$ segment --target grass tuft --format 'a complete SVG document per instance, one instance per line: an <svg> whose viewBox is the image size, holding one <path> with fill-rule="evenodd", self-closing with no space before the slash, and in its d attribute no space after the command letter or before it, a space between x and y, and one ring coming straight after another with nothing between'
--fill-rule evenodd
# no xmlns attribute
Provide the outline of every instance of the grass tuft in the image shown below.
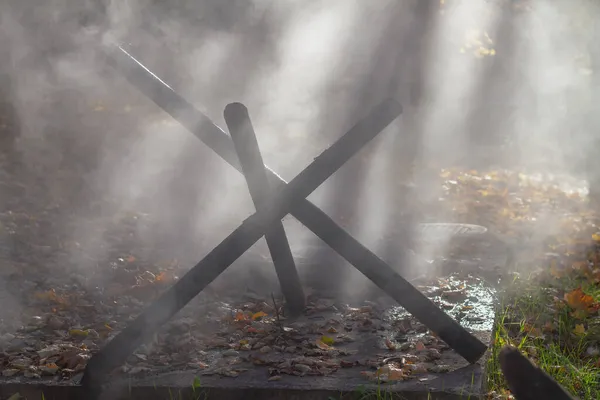
<svg viewBox="0 0 600 400"><path fill-rule="evenodd" d="M592 299L586 298L590 303L596 304L600 303L600 289L598 285L581 279L569 278L554 279L540 281L517 281L502 295L487 368L487 382L490 399L509 398L510 393L501 372L498 358L501 348L505 345L512 345L518 348L535 363L575 396L583 400L600 400L600 363L599 359L600 319L597 312L581 312L571 306L580 306L566 300L569 294L579 289Z"/></svg>

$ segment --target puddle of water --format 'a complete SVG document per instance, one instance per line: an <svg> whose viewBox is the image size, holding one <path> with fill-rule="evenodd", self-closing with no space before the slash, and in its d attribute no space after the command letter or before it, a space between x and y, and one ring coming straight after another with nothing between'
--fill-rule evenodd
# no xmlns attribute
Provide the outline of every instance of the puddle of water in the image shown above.
<svg viewBox="0 0 600 400"><path fill-rule="evenodd" d="M495 290L480 279L472 279L468 280L458 279L454 275L442 280L438 283L422 287L429 298L437 304L449 315L456 320L464 327L473 331L491 331L493 327L495 309L494 305L496 294ZM389 309L386 313L386 318L392 320L402 320L410 315L403 307L397 306ZM447 293L451 292L455 292L454 288L459 288L464 287L460 296L455 300L448 299Z"/></svg>

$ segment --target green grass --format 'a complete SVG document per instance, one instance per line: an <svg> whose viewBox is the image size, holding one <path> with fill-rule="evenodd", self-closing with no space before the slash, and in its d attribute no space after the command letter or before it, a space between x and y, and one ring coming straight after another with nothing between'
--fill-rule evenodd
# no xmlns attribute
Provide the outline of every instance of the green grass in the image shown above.
<svg viewBox="0 0 600 400"><path fill-rule="evenodd" d="M600 318L597 313L584 316L574 314L572 309L562 300L565 293L579 287L587 294L593 296L596 302L600 302L600 286L569 277L541 282L516 282L503 294L492 341L492 346L487 368L488 372L487 379L488 390L497 394L507 394L507 387L499 367L498 356L500 350L506 343L517 347L571 393L582 400L600 400L600 369L599 356L588 356L585 351L590 347L600 347ZM584 328L585 332L575 333L577 325Z"/></svg>

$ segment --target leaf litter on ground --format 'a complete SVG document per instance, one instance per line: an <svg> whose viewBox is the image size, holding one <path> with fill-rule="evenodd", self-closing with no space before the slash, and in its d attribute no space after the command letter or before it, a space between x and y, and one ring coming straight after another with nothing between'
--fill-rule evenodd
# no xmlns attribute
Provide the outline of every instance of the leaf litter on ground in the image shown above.
<svg viewBox="0 0 600 400"><path fill-rule="evenodd" d="M13 293L26 306L20 316L21 326L5 327L0 330L0 364L3 376L50 377L57 379L68 379L81 371L89 357L126 325L129 318L178 278L179 264L175 257L157 263L164 255L148 257L137 241L135 225L145 220L142 214L134 213L117 218L104 234L111 246L104 259L85 253L85 248L63 232L48 231L56 219L65 219L63 208L47 204L43 206L12 202L0 214L3 234L10 234L12 247L2 253L2 259L11 266L7 277L12 283ZM435 362L447 349L437 337L408 318L394 321L393 328L401 337L381 337L381 354L369 359L359 359L343 348L354 341L356 332L377 333L383 317L370 306L348 307L337 310L341 315L322 324L310 323L279 327L269 298L244 305L226 298L221 302L234 305L222 306L206 299L197 301L212 321L220 321L207 330L193 315L185 315L169 324L151 344L140 348L119 371L131 374L187 368L234 377L251 366L266 366L273 380L284 375L328 375L340 368L363 368L369 379L398 380L411 379L424 371L443 371L448 367ZM556 288L545 315L527 315L520 331L509 340L516 340L523 334L535 340L562 332L550 318L562 313L578 323L568 325L571 344L586 343L581 355L598 361L597 341L592 341L599 329L597 320L600 273L600 231L596 214L590 211L584 195L521 173L506 171L485 172L445 169L440 174L441 196L435 205L443 217L459 222L481 224L507 240L514 248L518 265L511 271ZM440 290L424 287L440 306L459 315L470 312L472 306L459 303L465 297L465 287L453 279L436 283ZM103 266L92 273L104 279L73 274L65 265L66 256L80 251L82 258ZM334 307L330 300L315 299L308 305L307 316L330 312ZM25 180L14 180L15 200L29 183ZM76 276L76 282L66 280L62 276ZM90 287L87 282L103 282L96 287ZM39 198L43 198L44 188L40 188ZM410 334L424 335L417 339ZM541 229L550 226L557 229Z"/></svg>
<svg viewBox="0 0 600 400"><path fill-rule="evenodd" d="M460 222L480 223L493 230L514 247L515 261L503 287L504 294L490 362L491 370L488 380L492 389L489 398L510 398L510 393L498 369L497 352L502 345L511 344L521 348L530 358L581 399L595 399L600 397L600 362L598 347L600 336L600 317L598 313L600 306L600 217L599 210L594 210L580 186L510 171L476 172L478 171L444 170L439 177L444 182L445 203L450 205Z"/></svg>

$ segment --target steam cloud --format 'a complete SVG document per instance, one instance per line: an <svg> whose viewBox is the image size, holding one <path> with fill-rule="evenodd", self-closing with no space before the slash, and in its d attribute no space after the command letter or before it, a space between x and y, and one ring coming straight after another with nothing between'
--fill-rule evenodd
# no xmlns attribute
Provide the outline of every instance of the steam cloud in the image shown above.
<svg viewBox="0 0 600 400"><path fill-rule="evenodd" d="M196 261L254 210L243 178L106 66L98 49L116 42L130 42L140 60L224 128L222 110L227 103L238 100L248 105L266 163L288 180L377 103L393 94L404 104L405 114L310 198L398 269L408 259L398 244L408 244L414 221L428 214L439 194L430 174L430 165L471 164L475 167L513 166L543 173L575 175L592 180L600 179L589 160L597 139L595 113L597 77L590 73L597 52L592 27L600 12L593 1L535 2L533 12L518 13L502 2L447 1L443 14L437 1L350 0L306 1L106 1L100 9L94 2L53 1L7 1L0 14L0 48L3 100L14 107L19 129L8 143L33 181L41 179L47 201L68 210L64 225L56 228L77 243L64 261L80 271L102 267L94 261L108 250L107 220L130 211L140 212L138 234L151 252L180 259L183 264ZM319 243L295 221L285 221L295 253L312 253ZM468 31L473 35L488 35L495 54L477 58L465 49ZM365 279L350 273L340 284L351 291L364 285ZM248 274L243 258L227 279ZM416 191L404 195L398 188L414 181ZM334 256L320 255L328 263L340 263ZM266 254L265 246L260 242L256 250Z"/></svg>

